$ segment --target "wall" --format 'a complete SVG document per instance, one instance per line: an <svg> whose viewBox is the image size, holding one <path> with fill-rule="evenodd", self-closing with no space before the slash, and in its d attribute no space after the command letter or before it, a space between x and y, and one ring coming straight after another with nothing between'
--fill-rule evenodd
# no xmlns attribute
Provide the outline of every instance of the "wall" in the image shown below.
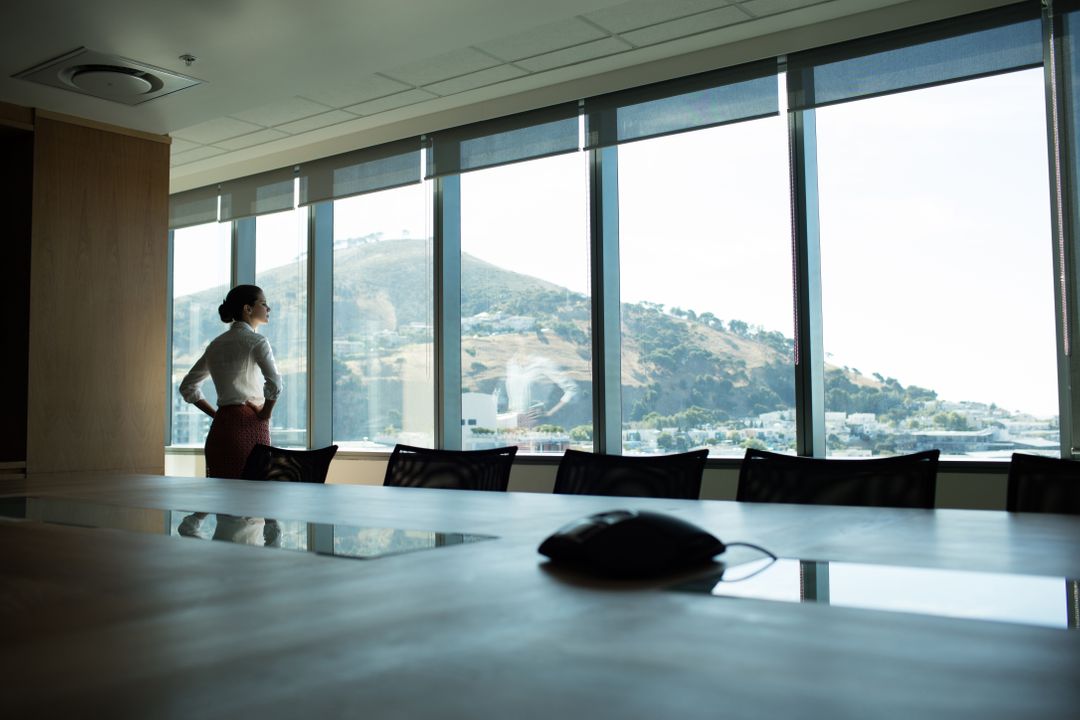
<svg viewBox="0 0 1080 720"><path fill-rule="evenodd" d="M35 122L31 255L27 468L29 473L81 470L116 470L163 473L161 446L164 437L165 389L167 230L169 147L167 138L120 131L38 111Z"/></svg>

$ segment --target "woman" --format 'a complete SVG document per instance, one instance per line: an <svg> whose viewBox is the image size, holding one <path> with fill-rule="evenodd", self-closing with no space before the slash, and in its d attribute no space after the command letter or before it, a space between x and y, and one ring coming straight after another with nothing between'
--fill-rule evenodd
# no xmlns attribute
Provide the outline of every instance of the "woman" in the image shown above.
<svg viewBox="0 0 1080 720"><path fill-rule="evenodd" d="M204 352L180 384L180 393L187 402L193 404L214 419L205 443L207 477L239 478L248 455L257 443L270 445L269 422L276 401L282 389L281 381L268 340L255 331L269 321L270 308L261 289L253 285L240 285L232 288L218 309L221 320L231 324L229 330L211 341ZM207 377L212 378L218 397L218 408L214 408L202 395L199 388Z"/></svg>

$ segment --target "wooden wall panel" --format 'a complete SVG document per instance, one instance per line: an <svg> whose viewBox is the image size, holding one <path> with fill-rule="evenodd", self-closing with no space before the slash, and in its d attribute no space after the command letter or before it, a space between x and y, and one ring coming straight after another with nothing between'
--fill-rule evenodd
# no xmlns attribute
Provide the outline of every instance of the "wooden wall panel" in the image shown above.
<svg viewBox="0 0 1080 720"><path fill-rule="evenodd" d="M165 143L39 117L35 129L27 469L31 473L77 470L124 470L162 473L165 394L167 227L169 148Z"/></svg>

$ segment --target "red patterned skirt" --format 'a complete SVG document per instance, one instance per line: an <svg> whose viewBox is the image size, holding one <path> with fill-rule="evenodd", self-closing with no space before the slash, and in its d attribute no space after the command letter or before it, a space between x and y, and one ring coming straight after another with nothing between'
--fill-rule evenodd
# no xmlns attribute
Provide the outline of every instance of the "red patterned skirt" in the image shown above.
<svg viewBox="0 0 1080 720"><path fill-rule="evenodd" d="M257 443L270 445L269 421L258 418L256 411L247 405L232 405L218 408L207 436L205 447L206 473L207 477L230 478L240 478L245 463L249 454Z"/></svg>

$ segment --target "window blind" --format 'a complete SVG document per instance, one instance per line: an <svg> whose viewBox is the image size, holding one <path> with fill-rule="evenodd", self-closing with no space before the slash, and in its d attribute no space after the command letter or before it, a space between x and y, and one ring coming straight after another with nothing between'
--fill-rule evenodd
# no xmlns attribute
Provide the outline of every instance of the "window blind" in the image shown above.
<svg viewBox="0 0 1080 720"><path fill-rule="evenodd" d="M579 147L578 110L575 102L436 132L430 136L426 176L431 178L576 151Z"/></svg>
<svg viewBox="0 0 1080 720"><path fill-rule="evenodd" d="M305 163L301 166L299 176L299 205L306 205L327 200L338 199L421 182L421 142L419 136L408 139L353 151Z"/></svg>
<svg viewBox="0 0 1080 720"><path fill-rule="evenodd" d="M218 221L218 184L169 195L169 229L178 229Z"/></svg>
<svg viewBox="0 0 1080 720"><path fill-rule="evenodd" d="M586 99L586 148L599 147L759 118L778 114L777 60L763 61Z"/></svg>
<svg viewBox="0 0 1080 720"><path fill-rule="evenodd" d="M802 110L841 102L991 75L1041 65L1043 59L1040 14L1037 3L1025 3L1004 8L789 55L787 80L790 110Z"/></svg>
<svg viewBox="0 0 1080 720"><path fill-rule="evenodd" d="M294 208L294 181L296 170L294 165L221 183L221 222L240 218L271 213Z"/></svg>

